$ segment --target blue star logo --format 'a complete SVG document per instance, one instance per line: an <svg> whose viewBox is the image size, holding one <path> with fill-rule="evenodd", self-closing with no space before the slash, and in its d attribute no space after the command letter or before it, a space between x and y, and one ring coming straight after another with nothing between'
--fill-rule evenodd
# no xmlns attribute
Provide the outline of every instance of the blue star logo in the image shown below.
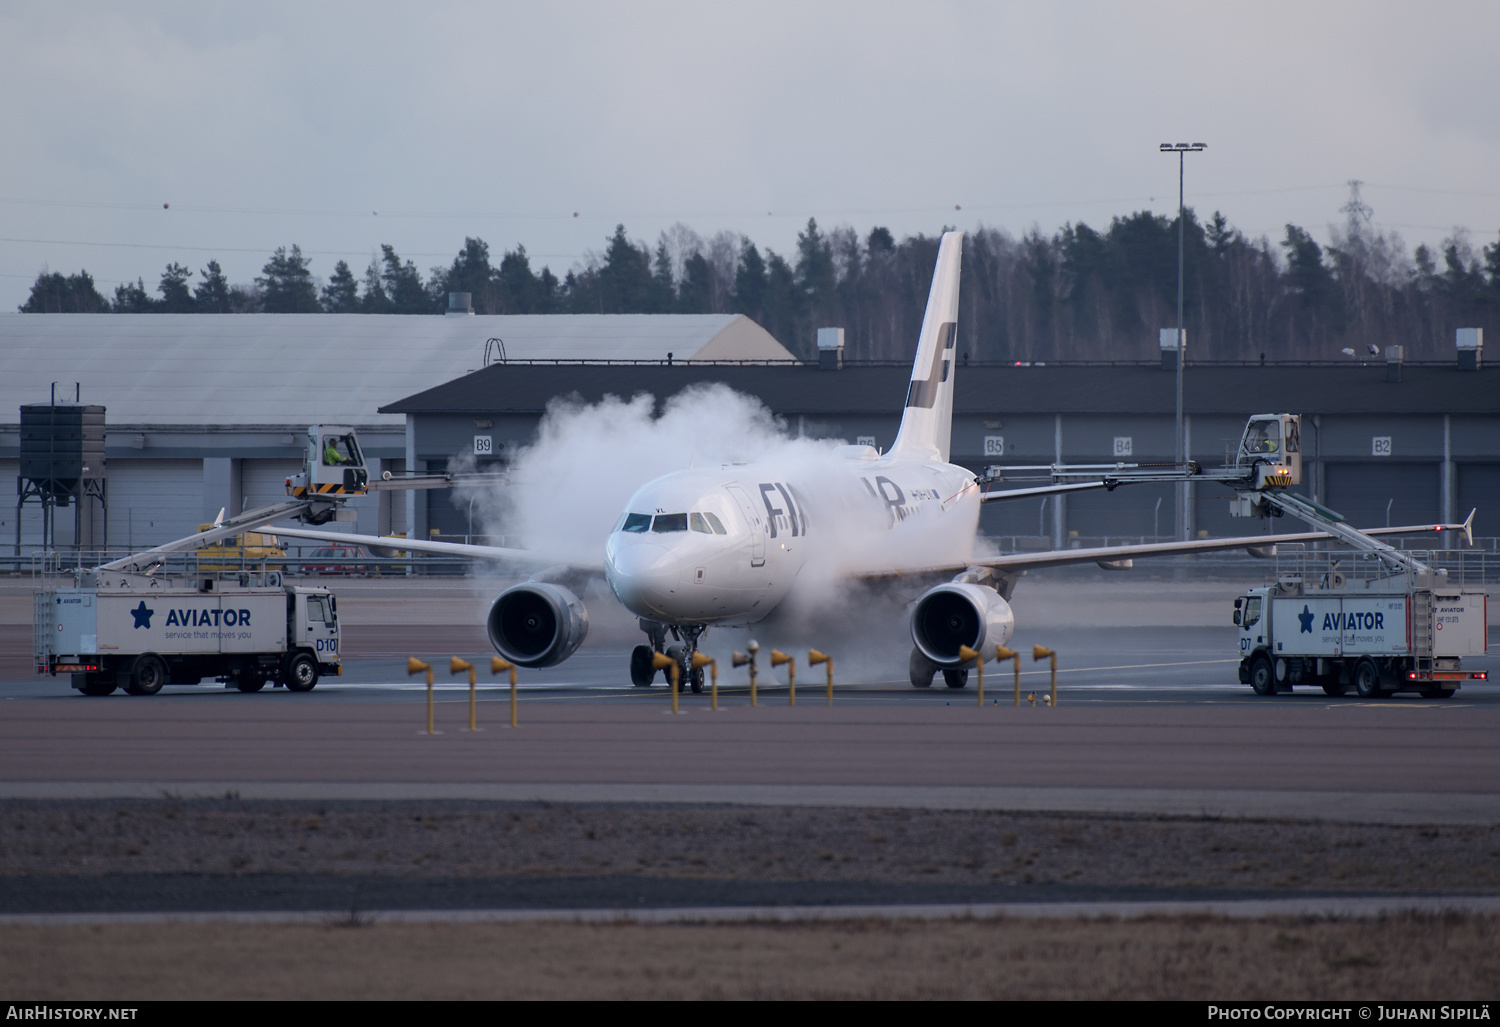
<svg viewBox="0 0 1500 1027"><path fill-rule="evenodd" d="M1311 633L1314 616L1310 611L1307 605L1304 605L1304 609L1302 613L1297 615L1301 625L1300 633Z"/></svg>
<svg viewBox="0 0 1500 1027"><path fill-rule="evenodd" d="M143 599L138 606L130 612L134 618L134 629L145 628L150 629L150 618L154 614L154 610L147 608Z"/></svg>

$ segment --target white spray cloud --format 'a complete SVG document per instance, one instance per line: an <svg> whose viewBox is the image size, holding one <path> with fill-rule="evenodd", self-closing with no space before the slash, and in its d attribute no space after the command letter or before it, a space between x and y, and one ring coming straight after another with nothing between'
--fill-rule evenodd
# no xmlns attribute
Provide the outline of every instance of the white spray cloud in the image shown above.
<svg viewBox="0 0 1500 1027"><path fill-rule="evenodd" d="M556 560L586 566L601 565L605 539L633 493L644 483L673 471L739 461L756 461L795 454L830 453L836 442L791 438L785 425L757 399L738 393L720 382L689 387L667 399L656 417L654 397L642 393L626 401L612 395L589 405L576 397L553 400L541 422L536 441L519 452L511 465L508 485L482 489L474 502L476 518L492 534ZM462 507L476 493L465 490L455 496Z"/></svg>
<svg viewBox="0 0 1500 1027"><path fill-rule="evenodd" d="M867 584L850 575L871 569L933 567L967 560L974 543L972 531L957 532L927 516L914 516L893 525L884 504L872 500L860 478L890 472L905 483L910 472L891 472L837 453L842 440L798 438L758 400L718 383L690 387L664 401L658 416L654 397L645 394L586 403L576 397L553 400L540 424L536 440L515 454L506 484L457 490L454 500L463 508L473 498L475 519L489 534L563 564L601 567L605 541L632 495L645 483L674 471L746 462L731 475L746 481L777 480L793 485L810 521L806 559L790 597L770 620L747 629L715 628L706 650L727 649L755 636L767 645L807 643L838 647L845 656L840 675L859 669L861 677L889 677L893 665L904 673L903 608L924 587L916 580ZM614 622L610 641L638 638L633 618L609 596L588 599L592 622Z"/></svg>

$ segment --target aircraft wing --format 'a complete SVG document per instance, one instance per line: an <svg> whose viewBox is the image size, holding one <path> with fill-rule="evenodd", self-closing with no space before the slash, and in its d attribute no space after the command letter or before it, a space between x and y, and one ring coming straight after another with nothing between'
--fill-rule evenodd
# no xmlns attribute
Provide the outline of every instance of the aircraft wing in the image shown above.
<svg viewBox="0 0 1500 1027"><path fill-rule="evenodd" d="M1298 533L1201 539L1183 541L1008 554L998 557L974 561L974 565L988 567L999 570L1054 566L1090 562L1106 562L1143 557L1181 553L1224 551L1238 549L1263 551L1279 543L1337 540L1331 533L1315 531ZM1428 525L1362 529L1366 535L1393 535L1450 530L1464 531L1464 524Z"/></svg>
<svg viewBox="0 0 1500 1027"><path fill-rule="evenodd" d="M394 536L376 536L318 530L294 526L274 526L267 529L279 536L326 542L333 544L360 545L440 555L525 564L541 567L553 567L559 564L557 560L529 550L473 544L415 540ZM603 561L593 566L572 565L572 569L603 574Z"/></svg>
<svg viewBox="0 0 1500 1027"><path fill-rule="evenodd" d="M972 560L968 564L879 571L857 575L861 580L874 581L959 572L976 566L999 571L1018 570L1094 562L1107 563L1135 558L1182 553L1225 551L1237 549L1262 552L1280 543L1339 540L1329 532L1310 532L1232 537L1008 554ZM1462 524L1435 524L1363 529L1364 534L1375 536L1450 531L1470 532L1471 524L1467 522Z"/></svg>

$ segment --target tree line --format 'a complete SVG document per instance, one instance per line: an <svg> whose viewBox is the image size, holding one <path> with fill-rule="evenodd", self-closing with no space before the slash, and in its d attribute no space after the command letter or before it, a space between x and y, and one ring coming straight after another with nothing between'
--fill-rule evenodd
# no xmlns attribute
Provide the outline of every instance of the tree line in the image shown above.
<svg viewBox="0 0 1500 1027"><path fill-rule="evenodd" d="M341 259L323 282L297 245L276 249L251 285L230 285L216 260L196 272L177 262L168 264L153 295L139 278L104 297L88 273L40 273L21 312L435 314L446 309L448 292L469 292L479 314L634 313L744 313L798 355L812 357L817 327L846 328L846 359L908 360L920 327L941 233L897 238L880 226L861 236L845 225L826 232L811 218L785 257L729 231L704 239L682 224L662 233L654 247L630 238L623 225L560 279L546 266L535 272L523 245L504 253L496 265L484 240L468 237L450 265L423 273L386 244L360 277ZM1246 237L1217 212L1205 223L1189 208L1184 221L1184 306L1190 360L1343 359L1341 351L1405 344L1408 359L1449 358L1457 326L1500 330L1500 241L1476 249L1461 230L1438 245L1408 251L1398 235L1373 229L1356 193L1326 247L1291 223L1278 243ZM1158 329L1176 324L1178 219L1143 211L1115 218L1103 230L1072 222L1050 235L982 227L966 235L960 298L960 350L973 362L1155 359Z"/></svg>

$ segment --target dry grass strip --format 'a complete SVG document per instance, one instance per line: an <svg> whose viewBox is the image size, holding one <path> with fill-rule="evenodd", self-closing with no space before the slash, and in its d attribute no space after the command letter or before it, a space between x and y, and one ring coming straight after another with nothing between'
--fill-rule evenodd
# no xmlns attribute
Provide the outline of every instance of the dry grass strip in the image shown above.
<svg viewBox="0 0 1500 1027"><path fill-rule="evenodd" d="M27 1000L285 999L557 999L852 998L1405 1000L1493 998L1500 978L1500 916L1453 913L1336 921L1284 918L1249 921L1200 916L1114 921L895 921L878 919L822 923L706 925L452 924L339 923L290 925L192 924L59 927L13 926L0 929L0 993Z"/></svg>

